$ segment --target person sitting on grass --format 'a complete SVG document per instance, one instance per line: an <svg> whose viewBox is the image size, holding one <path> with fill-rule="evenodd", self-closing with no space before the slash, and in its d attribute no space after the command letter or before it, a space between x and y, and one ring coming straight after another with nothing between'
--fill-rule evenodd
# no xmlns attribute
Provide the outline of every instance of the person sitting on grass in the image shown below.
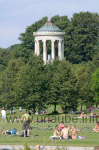
<svg viewBox="0 0 99 150"><path fill-rule="evenodd" d="M54 131L53 136L58 137L56 138L60 138L60 131L58 129L58 125L56 125Z"/></svg>
<svg viewBox="0 0 99 150"><path fill-rule="evenodd" d="M68 139L69 135L69 132L70 128L69 128L65 125L61 132L61 138L64 139Z"/></svg>
<svg viewBox="0 0 99 150"><path fill-rule="evenodd" d="M1 135L6 135L6 128L4 126L1 131Z"/></svg>
<svg viewBox="0 0 99 150"><path fill-rule="evenodd" d="M98 132L99 132L99 123L98 121L94 129L93 130L93 131Z"/></svg>
<svg viewBox="0 0 99 150"><path fill-rule="evenodd" d="M77 131L75 127L76 126L72 126L72 139L76 139L77 137Z"/></svg>
<svg viewBox="0 0 99 150"><path fill-rule="evenodd" d="M85 113L83 111L80 116L81 118L85 118Z"/></svg>
<svg viewBox="0 0 99 150"><path fill-rule="evenodd" d="M56 125L54 129L53 136L50 136L50 138L51 140L56 139L60 139L60 135L61 136L59 129L58 131L58 125Z"/></svg>
<svg viewBox="0 0 99 150"><path fill-rule="evenodd" d="M61 122L61 123L58 128L59 128L59 129L61 132L64 127L65 127L64 122Z"/></svg>
<svg viewBox="0 0 99 150"><path fill-rule="evenodd" d="M91 111L90 117L93 118L95 117L95 114L92 112Z"/></svg>

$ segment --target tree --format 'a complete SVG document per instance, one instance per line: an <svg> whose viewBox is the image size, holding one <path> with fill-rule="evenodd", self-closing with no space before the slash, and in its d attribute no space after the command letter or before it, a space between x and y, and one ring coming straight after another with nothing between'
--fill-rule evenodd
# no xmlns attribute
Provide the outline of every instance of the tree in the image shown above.
<svg viewBox="0 0 99 150"><path fill-rule="evenodd" d="M46 87L46 78L44 74L44 69L45 67L42 59L40 55L40 57L37 57L32 54L27 64L22 68L21 69L18 75L17 76L17 81L18 79L17 86L17 90L16 92L18 96L17 95L17 100L19 100L19 105L22 105L24 108L29 109L34 109L34 111L37 109L41 110L45 105L46 103L46 93L45 95Z"/></svg>
<svg viewBox="0 0 99 150"><path fill-rule="evenodd" d="M55 25L61 29L61 31L65 31L64 32L66 31L68 26L70 22L70 21L67 16L54 16L51 18L51 22Z"/></svg>
<svg viewBox="0 0 99 150"><path fill-rule="evenodd" d="M4 68L5 70L7 66L10 59L10 52L5 49L1 49L0 47L0 72L4 71Z"/></svg>
<svg viewBox="0 0 99 150"><path fill-rule="evenodd" d="M6 69L3 73L1 77L0 88L0 101L2 106L5 106L7 103L8 108L10 108L14 106L15 104L16 106L16 86L17 82L16 80L16 76L19 71L21 67L22 66L24 65L23 61L20 59L15 60L17 59L9 61L8 67Z"/></svg>
<svg viewBox="0 0 99 150"><path fill-rule="evenodd" d="M10 60L16 59L20 57L21 57L21 51L22 47L21 44L17 44L13 45L8 48L7 47L7 51L9 51L10 55Z"/></svg>
<svg viewBox="0 0 99 150"><path fill-rule="evenodd" d="M91 88L94 93L94 98L96 102L96 106L97 105L99 104L99 69L98 67L92 75L92 83Z"/></svg>
<svg viewBox="0 0 99 150"><path fill-rule="evenodd" d="M80 99L79 103L81 104L81 111L82 109L83 104L86 104L88 106L89 104L89 106L93 104L94 104L93 96L93 92L91 90L91 76L90 67L89 69L87 65L81 65L76 73L77 81L78 79L79 93L79 101Z"/></svg>
<svg viewBox="0 0 99 150"><path fill-rule="evenodd" d="M99 27L98 29L99 24L98 19L99 19L99 15L96 13L85 12L81 12L79 13L75 13L71 19L67 19L69 18L66 16L53 16L51 19L52 23L59 27L61 30L62 31L66 33L64 42L65 46L65 52L66 60L67 60L75 64L76 64L80 63L84 61L87 62L93 59L93 57L97 50L98 50L99 44L98 36L99 32ZM22 45L21 54L24 57L29 58L30 54L34 49L34 41L33 32L37 31L38 29L44 25L47 21L47 17L44 17L44 18L27 27L25 33L21 33L19 39L20 39L22 43L20 44ZM51 43L48 43L48 52L50 51ZM56 49L57 49L56 43L55 45Z"/></svg>
<svg viewBox="0 0 99 150"><path fill-rule="evenodd" d="M61 62L58 68L59 68L60 75L59 79L60 77L59 81L60 79L59 83L60 81L60 103L65 113L70 111L71 110L75 111L77 110L78 102L77 103L78 97L78 88L76 76L74 74L71 69L71 67L69 63L65 61L64 61L62 62Z"/></svg>
<svg viewBox="0 0 99 150"><path fill-rule="evenodd" d="M75 13L71 19L71 22L68 27L66 34L65 42L66 58L71 62L75 64L77 63L81 63L83 61L88 62L86 61L92 60L93 56L96 52L98 39L99 29L99 24L98 19L99 21L99 15L96 13L85 12L81 12L79 13Z"/></svg>
<svg viewBox="0 0 99 150"><path fill-rule="evenodd" d="M50 84L49 89L49 93L48 104L50 104L54 106L54 112L56 112L56 106L58 105L59 101L59 92L60 94L59 90L59 86L61 85L58 85L58 81L57 74L58 70L57 70L59 63L59 61L57 60L53 62L54 63L50 65L52 66L49 68L48 76L48 80Z"/></svg>
<svg viewBox="0 0 99 150"><path fill-rule="evenodd" d="M99 66L99 52L97 53L95 54L97 55L94 55L92 63L93 63L94 67L94 69L98 68Z"/></svg>
<svg viewBox="0 0 99 150"><path fill-rule="evenodd" d="M61 105L65 113L66 112L67 112L71 110L76 110L77 108L77 81L74 75L71 70L71 68L69 64L69 63L64 60L65 61L59 62L59 63L56 68L53 76L53 80L51 86L51 104L55 105L54 106L54 111L56 111L56 105L59 104Z"/></svg>

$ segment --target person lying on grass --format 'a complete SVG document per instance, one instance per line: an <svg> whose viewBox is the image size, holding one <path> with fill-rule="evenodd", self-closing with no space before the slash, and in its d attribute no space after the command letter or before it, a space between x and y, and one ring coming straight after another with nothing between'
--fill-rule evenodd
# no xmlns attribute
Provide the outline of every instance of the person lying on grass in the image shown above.
<svg viewBox="0 0 99 150"><path fill-rule="evenodd" d="M98 132L99 132L99 123L98 121L94 129L93 130L93 131Z"/></svg>
<svg viewBox="0 0 99 150"><path fill-rule="evenodd" d="M4 126L1 131L2 136L3 135L7 135L5 134L9 135L13 134L11 135L16 135L18 133L16 128L15 128L10 131L11 130L6 130L6 128Z"/></svg>
<svg viewBox="0 0 99 150"><path fill-rule="evenodd" d="M40 120L34 120L34 123L38 122L39 123L47 122L51 122L52 120L49 119L51 118L45 118L47 117L44 118Z"/></svg>

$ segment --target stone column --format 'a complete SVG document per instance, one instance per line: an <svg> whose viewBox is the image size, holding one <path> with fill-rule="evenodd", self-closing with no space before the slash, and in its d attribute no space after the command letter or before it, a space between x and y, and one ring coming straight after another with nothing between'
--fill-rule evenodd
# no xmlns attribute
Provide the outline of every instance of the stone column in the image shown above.
<svg viewBox="0 0 99 150"><path fill-rule="evenodd" d="M62 42L62 59L64 59L64 39Z"/></svg>
<svg viewBox="0 0 99 150"><path fill-rule="evenodd" d="M55 58L55 45L54 44L55 40L52 40L51 43L51 55L53 61Z"/></svg>
<svg viewBox="0 0 99 150"><path fill-rule="evenodd" d="M46 44L46 40L43 40L43 60L45 65L47 61L47 53Z"/></svg>
<svg viewBox="0 0 99 150"><path fill-rule="evenodd" d="M37 56L41 55L40 54L40 44L38 39L37 44Z"/></svg>
<svg viewBox="0 0 99 150"><path fill-rule="evenodd" d="M35 55L38 56L40 55L40 49L39 40L35 40Z"/></svg>
<svg viewBox="0 0 99 150"><path fill-rule="evenodd" d="M37 57L37 41L35 39L35 54Z"/></svg>
<svg viewBox="0 0 99 150"><path fill-rule="evenodd" d="M59 60L62 60L62 40L59 40L58 47L58 54Z"/></svg>

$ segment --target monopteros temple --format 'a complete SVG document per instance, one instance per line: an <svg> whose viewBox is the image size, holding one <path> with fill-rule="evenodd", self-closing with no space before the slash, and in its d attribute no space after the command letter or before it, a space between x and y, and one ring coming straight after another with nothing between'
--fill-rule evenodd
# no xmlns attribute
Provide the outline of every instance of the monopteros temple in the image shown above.
<svg viewBox="0 0 99 150"><path fill-rule="evenodd" d="M40 41L44 42L43 43L43 58L45 65L48 61L47 46L46 42L50 40L51 42L51 61L55 60L55 41L58 41L58 56L59 60L63 60L64 58L64 38L65 32L63 32L56 26L52 24L50 20L48 20L47 23L36 32L33 33L33 36L35 36L35 55L38 56L40 55Z"/></svg>

